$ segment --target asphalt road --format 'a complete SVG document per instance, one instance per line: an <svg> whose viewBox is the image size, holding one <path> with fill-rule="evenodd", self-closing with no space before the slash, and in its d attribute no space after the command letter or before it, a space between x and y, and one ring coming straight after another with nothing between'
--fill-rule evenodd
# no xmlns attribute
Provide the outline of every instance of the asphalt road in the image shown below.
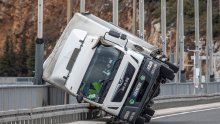
<svg viewBox="0 0 220 124"><path fill-rule="evenodd" d="M194 110L193 111L183 112L172 114L164 115L156 117L153 118L149 124L220 124L220 107L213 107L215 108L210 108Z"/></svg>

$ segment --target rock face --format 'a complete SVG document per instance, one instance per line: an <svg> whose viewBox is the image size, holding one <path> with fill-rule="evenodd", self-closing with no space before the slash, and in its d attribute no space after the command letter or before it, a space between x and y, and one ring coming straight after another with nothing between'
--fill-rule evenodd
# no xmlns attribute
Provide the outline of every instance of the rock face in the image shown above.
<svg viewBox="0 0 220 124"><path fill-rule="evenodd" d="M10 0L0 0L0 43L0 51L2 51L3 47L5 41L7 36L9 36L13 39L15 50L16 51L20 49L18 44L20 43L23 35L24 34L28 43L32 42L36 38L37 26L37 0L33 1L34 0L20 0L16 1ZM65 27L66 25L66 0L54 0L52 1L48 0L44 0L44 39L46 44L45 48L46 48L45 54L49 53L53 47L57 39ZM112 21L112 0L88 0L86 4L86 9L92 13L108 21ZM146 32L145 39L154 44L160 46L159 38L160 24L158 18L154 19L155 17L151 13L153 6L145 11L146 16L145 25ZM119 6L119 25L127 30L131 31L132 25L132 7L133 0L128 0L126 1L120 1ZM73 0L73 12L78 12L79 8L80 0ZM135 26L138 27L138 18ZM157 20L157 23L154 21ZM149 7L149 5L145 5Z"/></svg>
<svg viewBox="0 0 220 124"><path fill-rule="evenodd" d="M22 39L22 36L25 36L28 45L33 42L36 37L37 27L37 0L0 0L0 55L2 53L4 42L7 36L10 36L13 40L14 46L14 50L16 51L20 50L19 45ZM44 0L44 29L45 51L45 55L49 54L66 25L66 0ZM161 2L157 1L150 0L145 2L145 40L161 48L160 29L160 3ZM92 13L108 21L112 21L112 0L86 0L86 9ZM119 25L129 31L133 30L132 29L132 22L133 0L119 0ZM170 51L173 50L175 51L176 31L175 27L176 23L176 17L168 15L167 51L169 56ZM185 42L185 48L189 47L194 50L194 31L190 32L185 32L186 37ZM215 34L214 43L215 52L218 52L220 48L219 33ZM73 12L78 12L79 8L80 0L73 0ZM194 54L186 51L185 56L185 64L192 63L192 60L188 59ZM170 0L167 6L176 6L176 0ZM213 0L215 6L220 4L218 4L218 0ZM186 69L191 73L192 73L191 67ZM136 24L136 29L138 29L138 18ZM202 38L206 37L204 33L202 33ZM203 44L203 48L205 48L205 41ZM168 10L168 14L173 11ZM190 2L192 0L186 0L186 1ZM172 15L175 15L175 11L173 13ZM220 22L220 15L219 17L219 24ZM188 23L188 20L185 21ZM138 10L138 3L137 8ZM171 3L174 2L174 4Z"/></svg>
<svg viewBox="0 0 220 124"><path fill-rule="evenodd" d="M28 43L32 42L36 35L37 25L37 1L35 0L20 0L16 1L10 0L0 0L0 33L0 51L2 51L2 48L4 44L4 42L7 36L10 36L13 40L15 48L15 51L19 49L18 45L21 41L21 37L25 34L26 39ZM66 9L65 0L54 0L52 1L48 0L44 0L44 34L46 42L51 43L51 42L55 42L56 40L59 36L61 28L65 26L65 19Z"/></svg>

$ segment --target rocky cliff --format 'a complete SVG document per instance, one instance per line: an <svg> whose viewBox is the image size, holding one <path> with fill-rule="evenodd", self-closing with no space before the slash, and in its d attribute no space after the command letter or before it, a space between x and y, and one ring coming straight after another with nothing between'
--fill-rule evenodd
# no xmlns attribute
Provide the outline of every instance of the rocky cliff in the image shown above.
<svg viewBox="0 0 220 124"><path fill-rule="evenodd" d="M24 33L28 43L30 43L36 35L37 25L37 1L29 0L21 0L23 1L17 0L16 1L10 0L0 0L0 51L2 51L3 45L8 35L12 38L15 45L15 51L19 49L18 45L21 41L22 34ZM45 38L47 52L52 49L57 39L65 27L66 23L66 0L54 0L52 1L48 0L44 0L44 40ZM146 32L145 39L148 39L151 43L155 44L159 44L158 41L160 28L159 23L159 18L154 16L155 7L154 9L152 5L156 2L147 2L151 4L146 4L147 9L145 10L146 15L145 26ZM112 20L112 0L88 0L86 4L86 10L108 21ZM131 26L132 20L132 0L125 1L120 1L119 8L119 25L127 30L131 31L132 25ZM79 12L79 6L80 0L74 0L73 5L73 12ZM157 6L159 5L157 2Z"/></svg>
<svg viewBox="0 0 220 124"><path fill-rule="evenodd" d="M2 51L2 48L5 40L7 36L10 36L13 40L15 48L15 51L19 49L19 44L21 41L22 34L24 33L28 43L32 42L36 35L37 25L37 1L35 0L4 0L0 0L0 51ZM65 0L54 0L52 1L48 0L44 0L44 37L47 44L46 47L51 46L48 44L54 43L59 36L62 28L65 27L66 21L65 23L66 9L66 4Z"/></svg>
<svg viewBox="0 0 220 124"><path fill-rule="evenodd" d="M14 51L18 51L23 36L25 36L28 45L33 42L36 37L37 23L37 0L0 0L0 52L2 55L3 46L7 36L11 37L13 41L14 45ZM66 0L44 0L44 29L45 51L45 55L49 54L66 25ZM160 0L145 0L145 40L161 48L160 29ZM167 46L168 54L172 48L175 49L176 33L176 0L167 0L167 27L168 25L167 42L168 42ZM112 21L112 0L86 0L86 10L108 21ZM185 36L186 34L185 43L185 48L189 47L194 50L194 13L192 0L184 0L185 7ZM132 27L132 0L119 0L119 25L129 31L131 31ZM215 52L219 52L220 46L219 40L220 38L220 17L219 4L218 0L213 0L214 7L213 12L215 16L213 18L214 26L214 44ZM201 21L200 25L201 33L201 39L204 39L203 44L203 48L205 48L205 39L206 6L206 2L202 1L200 5L200 13ZM73 5L72 12L79 12L79 6L80 0L73 0ZM186 59L185 64L192 63L192 60L189 59L192 54L186 51L185 56ZM191 74L191 68L187 68ZM138 27L138 19L136 24Z"/></svg>

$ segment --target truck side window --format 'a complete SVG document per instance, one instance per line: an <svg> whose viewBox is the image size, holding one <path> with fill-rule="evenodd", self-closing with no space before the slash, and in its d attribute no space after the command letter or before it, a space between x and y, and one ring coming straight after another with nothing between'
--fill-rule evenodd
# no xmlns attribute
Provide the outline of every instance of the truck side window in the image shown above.
<svg viewBox="0 0 220 124"><path fill-rule="evenodd" d="M125 54L121 51L113 47L106 47L102 45L100 45L96 50L92 59L85 74L80 87L79 92L81 92L86 98L96 102L99 102L101 98L102 99L101 101L103 102L105 95L104 95L107 90L108 92L108 90L111 85L121 61L124 55Z"/></svg>

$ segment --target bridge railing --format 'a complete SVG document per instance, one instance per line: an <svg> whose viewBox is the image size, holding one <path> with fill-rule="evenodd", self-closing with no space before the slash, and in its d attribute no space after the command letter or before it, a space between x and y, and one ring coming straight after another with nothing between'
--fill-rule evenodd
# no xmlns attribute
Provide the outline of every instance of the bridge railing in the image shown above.
<svg viewBox="0 0 220 124"><path fill-rule="evenodd" d="M65 95L63 91L57 88L50 85L16 85L12 84L14 85L0 85L0 111L15 110L20 109L33 108L46 106L53 105L60 105L64 104L64 97ZM193 83L191 82L188 82L184 83L168 83L161 85L161 92L158 98L162 97L171 96L188 96L197 94L198 95L211 94L216 93L220 93L220 82L202 83L201 87L199 89L195 89ZM68 99L69 99L67 103L76 103L76 101L74 97L69 95ZM18 79L14 80L15 81Z"/></svg>
<svg viewBox="0 0 220 124"><path fill-rule="evenodd" d="M0 85L0 111L13 110L19 109L30 108L40 107L48 105L48 90L47 92L48 87L45 85Z"/></svg>
<svg viewBox="0 0 220 124"><path fill-rule="evenodd" d="M64 100L65 92L60 89L50 85L0 85L0 111L14 110L19 109L33 108L46 106L53 105L62 105L64 104ZM72 96L68 96L69 102L67 103L76 103L76 101L75 97Z"/></svg>
<svg viewBox="0 0 220 124"><path fill-rule="evenodd" d="M20 109L16 110L4 111L0 112L0 123L3 124L49 124L55 124L66 123L81 120L92 119L96 117L98 111L93 109L90 109L90 105L87 103L84 103L80 104L73 104L61 105L44 107L27 109Z"/></svg>
<svg viewBox="0 0 220 124"><path fill-rule="evenodd" d="M214 82L206 83L202 83L199 88L195 88L194 84L191 82L186 82L184 83L168 83L161 85L161 91L160 96L179 96L184 95L184 96L188 95L203 94L201 95L207 94L220 93L220 82Z"/></svg>
<svg viewBox="0 0 220 124"><path fill-rule="evenodd" d="M33 85L33 77L0 77L0 85Z"/></svg>

